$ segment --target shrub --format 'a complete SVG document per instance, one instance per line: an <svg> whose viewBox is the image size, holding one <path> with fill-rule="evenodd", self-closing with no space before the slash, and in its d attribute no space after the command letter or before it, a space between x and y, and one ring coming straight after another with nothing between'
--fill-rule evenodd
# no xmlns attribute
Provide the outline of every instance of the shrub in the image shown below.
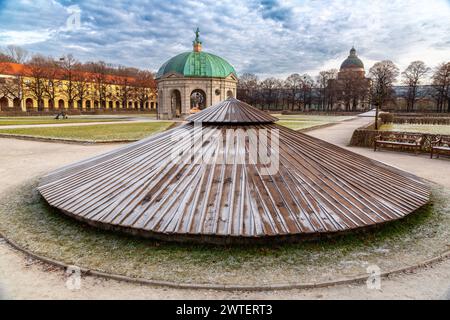
<svg viewBox="0 0 450 320"><path fill-rule="evenodd" d="M394 121L394 114L388 113L381 113L379 116L382 122L385 123L393 123Z"/></svg>

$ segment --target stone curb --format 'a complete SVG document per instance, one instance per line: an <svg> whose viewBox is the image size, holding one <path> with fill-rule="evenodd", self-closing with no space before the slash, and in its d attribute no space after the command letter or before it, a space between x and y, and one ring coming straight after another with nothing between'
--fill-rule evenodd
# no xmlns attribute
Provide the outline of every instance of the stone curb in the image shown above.
<svg viewBox="0 0 450 320"><path fill-rule="evenodd" d="M115 274L108 273L83 267L79 267L81 272L85 275L125 282L160 287L165 287L179 289L199 289L210 290L233 291L270 291L285 290L321 288L347 284L358 284L367 281L370 275L360 275L355 277L324 282L302 283L274 284L251 286L253 285L231 285L184 283L165 281L152 280L141 278L136 278ZM380 278L386 278L392 275L407 273L411 273L450 258L450 249L437 256L416 264L387 271L380 274ZM6 237L0 231L0 237L13 248L29 257L50 265L63 269L66 269L72 265L36 254L22 247Z"/></svg>
<svg viewBox="0 0 450 320"><path fill-rule="evenodd" d="M137 139L125 140L120 140L100 141L96 141L69 139L55 138L51 138L39 137L23 135L10 134L0 133L0 138L6 138L24 140L42 142L60 143L71 144L83 145L98 144L104 144L123 143L127 143L139 141Z"/></svg>

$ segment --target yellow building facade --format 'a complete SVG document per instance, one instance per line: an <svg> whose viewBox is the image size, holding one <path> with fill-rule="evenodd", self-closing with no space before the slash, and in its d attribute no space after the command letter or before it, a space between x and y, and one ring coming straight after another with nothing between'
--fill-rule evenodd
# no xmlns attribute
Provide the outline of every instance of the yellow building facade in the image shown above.
<svg viewBox="0 0 450 320"><path fill-rule="evenodd" d="M101 83L96 82L94 74L82 73L89 76L80 81L74 80L69 81L62 78L58 79L40 78L33 77L29 66L11 63L0 63L0 112L42 112L65 111L91 112L100 111L156 111L157 105L157 94L155 88L139 86L134 86L134 78L106 75Z"/></svg>

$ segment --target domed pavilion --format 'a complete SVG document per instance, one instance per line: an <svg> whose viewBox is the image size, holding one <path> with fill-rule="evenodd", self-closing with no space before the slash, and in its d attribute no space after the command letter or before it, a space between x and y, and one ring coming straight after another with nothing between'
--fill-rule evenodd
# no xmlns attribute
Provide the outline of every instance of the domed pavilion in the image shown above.
<svg viewBox="0 0 450 320"><path fill-rule="evenodd" d="M353 46L352 48L349 55L343 62L340 67L340 70L338 74L338 79L342 79L349 76L363 78L365 77L365 73L364 64L361 59L357 56L356 50Z"/></svg>
<svg viewBox="0 0 450 320"><path fill-rule="evenodd" d="M123 231L142 236L173 241L190 241L227 244L231 243L282 242L367 228L403 218L427 203L430 195L429 186L415 176L304 134L276 124L277 118L232 97L187 118L188 123L90 159L66 166L49 174L41 179L38 189L48 203L69 216L98 227Z"/></svg>
<svg viewBox="0 0 450 320"><path fill-rule="evenodd" d="M170 59L161 66L157 74L156 78L158 85L158 115L160 119L164 119L183 118L208 106L224 100L228 97L236 97L237 83L237 75L235 69L227 61L220 57L213 54L202 51L202 43L199 37L199 29L197 28L195 40L193 42L193 51L182 53Z"/></svg>

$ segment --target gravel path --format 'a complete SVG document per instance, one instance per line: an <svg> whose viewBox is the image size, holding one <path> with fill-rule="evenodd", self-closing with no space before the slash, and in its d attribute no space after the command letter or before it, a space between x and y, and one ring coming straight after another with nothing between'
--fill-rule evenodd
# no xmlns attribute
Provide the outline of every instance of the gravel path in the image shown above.
<svg viewBox="0 0 450 320"><path fill-rule="evenodd" d="M129 299L233 299L237 298L262 299L346 299L450 299L450 259L441 263L413 274L400 275L382 280L381 290L370 290L364 284L340 286L307 290L300 290L265 292L226 292L206 290L184 290L144 286L90 277L83 277L81 290L71 291L65 287L66 279L64 272L31 260L13 249L0 239L0 298L25 299ZM26 141L11 139L0 139L0 192L4 192L11 187L19 185L56 167L116 148L118 145L71 145L52 143ZM426 157L383 151L375 153L369 149L357 148L350 148L351 150L412 172L450 188L450 181L444 178L450 174L450 163L449 159L431 160ZM309 132L309 134L342 146L347 144L354 129L371 120L367 118L358 118L354 120L340 123L334 126Z"/></svg>

